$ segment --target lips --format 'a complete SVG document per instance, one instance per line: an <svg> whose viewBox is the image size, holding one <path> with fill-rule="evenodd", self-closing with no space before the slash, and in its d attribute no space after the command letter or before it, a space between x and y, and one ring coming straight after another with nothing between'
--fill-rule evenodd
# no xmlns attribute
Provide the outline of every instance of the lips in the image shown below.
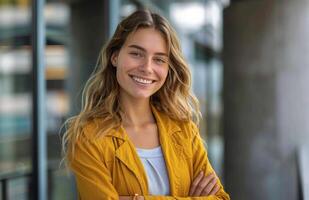
<svg viewBox="0 0 309 200"><path fill-rule="evenodd" d="M130 76L135 82L146 85L151 84L156 81L154 80L145 78L133 75L130 75Z"/></svg>

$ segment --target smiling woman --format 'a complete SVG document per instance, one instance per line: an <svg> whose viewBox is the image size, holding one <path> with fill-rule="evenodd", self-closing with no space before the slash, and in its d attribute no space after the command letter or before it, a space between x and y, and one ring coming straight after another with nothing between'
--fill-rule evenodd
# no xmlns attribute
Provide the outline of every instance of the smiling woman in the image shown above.
<svg viewBox="0 0 309 200"><path fill-rule="evenodd" d="M121 49L113 53L112 58L112 63L117 69L116 74L117 80L120 86L120 100L126 99L126 101L122 103L126 108L126 102L144 101L160 89L164 83L168 74L167 49L166 43L160 32L153 28L142 28L130 34ZM128 101L127 99L132 99Z"/></svg>
<svg viewBox="0 0 309 200"><path fill-rule="evenodd" d="M89 79L83 91L83 107L79 114L67 120L66 124L68 128L63 138L64 155L68 165L75 175L80 199L180 199L197 199L206 200L229 199L207 158L207 154L199 134L197 126L199 122L200 114L197 100L191 92L191 80L189 68L183 57L175 31L163 17L148 10L140 10L125 18L118 26L112 38L103 49L100 55L100 61L94 73Z"/></svg>

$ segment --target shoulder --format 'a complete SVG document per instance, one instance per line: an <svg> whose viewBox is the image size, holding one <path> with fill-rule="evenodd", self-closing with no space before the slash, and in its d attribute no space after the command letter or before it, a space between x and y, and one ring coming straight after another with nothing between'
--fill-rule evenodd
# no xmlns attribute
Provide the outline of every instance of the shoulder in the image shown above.
<svg viewBox="0 0 309 200"><path fill-rule="evenodd" d="M82 137L83 135L84 139L89 140L93 140L98 136L99 132L99 124L96 122L99 120L95 119L91 119L93 120L87 122L86 124L82 126Z"/></svg>
<svg viewBox="0 0 309 200"><path fill-rule="evenodd" d="M189 138L197 134L198 134L199 130L196 124L196 123L193 122L193 120L181 120L175 119L169 115L169 114L162 111L160 111L157 109L152 109L156 112L154 112L158 124L163 126L168 132L182 132L182 134L181 135L185 137L189 137Z"/></svg>
<svg viewBox="0 0 309 200"><path fill-rule="evenodd" d="M176 122L177 124L180 128L182 134L181 135L187 138L192 138L196 136L197 135L199 135L199 130L197 126L192 120L188 120L188 121L181 122L181 121Z"/></svg>
<svg viewBox="0 0 309 200"><path fill-rule="evenodd" d="M74 153L71 158L71 162L77 160L77 161L82 160L95 159L101 162L106 164L110 162L114 159L115 151L116 151L113 139L114 138L106 135L97 135L101 132L98 129L99 126L93 121L92 121L83 126L83 132L77 139L75 143L74 141Z"/></svg>
<svg viewBox="0 0 309 200"><path fill-rule="evenodd" d="M90 140L100 140L108 138L107 136L111 135L112 132L117 132L116 128L114 128L112 127L112 123L108 123L102 119L100 118L96 118L89 121L82 126L82 134L85 139Z"/></svg>
<svg viewBox="0 0 309 200"><path fill-rule="evenodd" d="M193 131L196 132L198 131L198 127L197 127L196 123L191 120L187 120L189 121L179 122L178 121L178 125L182 127L183 130L187 130L191 132Z"/></svg>
<svg viewBox="0 0 309 200"><path fill-rule="evenodd" d="M110 147L114 147L113 146L112 138L108 136L109 135L105 133L104 135L102 132L102 123L101 125L102 120L98 119L95 119L88 122L83 126L82 127L82 133L78 139L78 142L81 143L88 144L94 146L96 146L98 149L103 151L103 147L104 147L104 151ZM110 132L115 131L113 128Z"/></svg>
<svg viewBox="0 0 309 200"><path fill-rule="evenodd" d="M196 124L191 120L182 121L170 118L171 117L166 117L164 121L165 130L169 130L166 132L171 132L175 134L171 134L174 136L179 140L187 139L192 140L195 136L199 134L199 130Z"/></svg>

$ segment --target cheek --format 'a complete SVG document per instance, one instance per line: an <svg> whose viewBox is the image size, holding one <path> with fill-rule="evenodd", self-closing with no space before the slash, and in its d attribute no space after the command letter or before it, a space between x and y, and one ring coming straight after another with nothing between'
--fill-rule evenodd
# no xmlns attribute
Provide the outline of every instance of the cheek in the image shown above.
<svg viewBox="0 0 309 200"><path fill-rule="evenodd" d="M169 65L161 65L154 63L152 68L154 72L155 71L159 76L160 74L160 77L165 76L166 76L167 73L169 69Z"/></svg>
<svg viewBox="0 0 309 200"><path fill-rule="evenodd" d="M168 73L168 67L160 69L160 71L159 72L162 79L164 82L166 80Z"/></svg>
<svg viewBox="0 0 309 200"><path fill-rule="evenodd" d="M123 70L121 71L126 71L131 69L132 68L133 68L138 64L137 61L126 55L121 55L120 59L118 59L118 65L117 67L121 69Z"/></svg>
<svg viewBox="0 0 309 200"><path fill-rule="evenodd" d="M116 77L118 84L122 86L126 80L127 79L126 74L127 69L123 66L125 65L120 66L120 65L117 66Z"/></svg>
<svg viewBox="0 0 309 200"><path fill-rule="evenodd" d="M164 86L165 85L166 85L168 74L168 69L166 70L167 69L163 70L160 70L160 79L161 79L160 84L160 88L161 90Z"/></svg>

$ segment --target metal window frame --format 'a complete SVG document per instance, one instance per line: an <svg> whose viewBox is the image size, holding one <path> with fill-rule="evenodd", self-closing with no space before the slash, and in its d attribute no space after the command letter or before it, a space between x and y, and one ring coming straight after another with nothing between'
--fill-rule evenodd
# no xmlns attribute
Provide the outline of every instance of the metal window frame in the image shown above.
<svg viewBox="0 0 309 200"><path fill-rule="evenodd" d="M31 33L32 41L32 66L33 64L32 73L32 103L33 101L32 108L32 170L31 185L32 183L31 192L31 199L36 200L47 200L47 158L46 127L45 123L46 115L46 106L45 102L46 96L45 69L45 47L46 41L44 11L45 0L33 0L32 5L32 35Z"/></svg>

